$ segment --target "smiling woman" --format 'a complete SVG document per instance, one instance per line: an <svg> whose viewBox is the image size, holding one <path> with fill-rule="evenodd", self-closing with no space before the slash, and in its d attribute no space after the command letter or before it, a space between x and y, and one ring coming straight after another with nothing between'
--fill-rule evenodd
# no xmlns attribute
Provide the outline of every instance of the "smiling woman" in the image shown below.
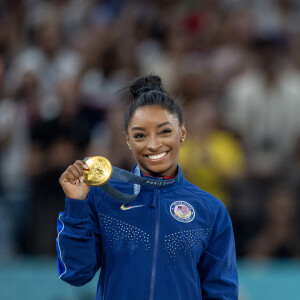
<svg viewBox="0 0 300 300"><path fill-rule="evenodd" d="M133 171L135 175L148 178L152 182L156 183L151 186L141 186L140 191L131 206L121 205L98 187L91 187L82 180L83 173L87 166L84 161L78 160L61 175L60 183L66 195L64 212L59 215L57 245L59 277L72 285L83 285L92 279L100 267L100 277L97 289L97 299L119 300L124 299L165 299L209 299L238 300L238 282L233 231L229 215L224 205L215 197L188 182L184 177L178 162L181 142L186 138L186 132L179 104L163 89L160 77L152 74L135 80L130 87L133 98L125 114L124 123L127 143L137 163ZM136 192L132 185L116 179L110 179L109 184L126 193Z"/></svg>
<svg viewBox="0 0 300 300"><path fill-rule="evenodd" d="M165 177L175 176L177 172L177 168L180 145L180 141L184 139L186 133L184 125L179 125L178 118L162 107L157 105L145 106L136 110L128 125L127 132L127 141L128 145L132 150L133 156L139 165L141 170L145 175Z"/></svg>
<svg viewBox="0 0 300 300"><path fill-rule="evenodd" d="M129 105L125 114L124 125L127 136L127 143L142 171L145 175L165 177L175 176L177 172L177 168L180 143L185 139L186 131L183 121L181 109L178 103L170 97L163 87L159 76L152 74L148 76L139 78L134 81L130 87L134 99Z"/></svg>

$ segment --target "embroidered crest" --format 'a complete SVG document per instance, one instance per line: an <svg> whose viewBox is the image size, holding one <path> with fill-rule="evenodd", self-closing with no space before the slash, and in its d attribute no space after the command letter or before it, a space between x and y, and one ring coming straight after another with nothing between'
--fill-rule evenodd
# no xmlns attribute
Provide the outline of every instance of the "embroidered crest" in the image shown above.
<svg viewBox="0 0 300 300"><path fill-rule="evenodd" d="M183 201L175 201L177 202L173 202L170 207L170 212L173 217L177 220L181 222L187 223L192 222L195 216L195 211L193 207L187 202Z"/></svg>

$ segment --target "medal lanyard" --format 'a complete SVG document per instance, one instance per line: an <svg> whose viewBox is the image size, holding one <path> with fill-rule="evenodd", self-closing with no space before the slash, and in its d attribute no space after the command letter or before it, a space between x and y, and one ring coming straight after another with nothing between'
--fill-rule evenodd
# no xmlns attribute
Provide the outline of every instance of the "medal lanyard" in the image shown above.
<svg viewBox="0 0 300 300"><path fill-rule="evenodd" d="M147 178L139 176L141 171L137 165L134 171L134 174L125 170L113 166L113 171L111 177L117 179L130 183L134 183L134 195L130 195L125 193L123 193L117 190L108 183L100 186L105 192L117 200L123 203L130 203L135 200L139 193L141 185L158 188L163 188L172 185L176 181L176 177L170 180L160 179L161 180L151 178Z"/></svg>
<svg viewBox="0 0 300 300"><path fill-rule="evenodd" d="M89 167L89 170L84 172L84 180L87 184L92 185L98 186L104 191L118 201L122 203L130 203L135 200L139 193L141 185L158 188L163 188L172 185L176 180L177 176L173 179L157 179L141 177L140 167L136 166L133 173L127 171L116 167L112 167L109 161L105 157L95 156L97 157L87 158L84 159ZM108 181L110 177L134 184L134 194L132 195L121 192L116 189L109 184Z"/></svg>

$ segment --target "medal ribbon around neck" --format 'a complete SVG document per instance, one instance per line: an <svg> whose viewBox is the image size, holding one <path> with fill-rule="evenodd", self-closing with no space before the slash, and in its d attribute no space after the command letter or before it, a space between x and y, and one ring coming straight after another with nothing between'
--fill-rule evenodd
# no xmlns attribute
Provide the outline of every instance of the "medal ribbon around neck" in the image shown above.
<svg viewBox="0 0 300 300"><path fill-rule="evenodd" d="M171 185L175 182L175 178L168 180L159 180L150 178L140 177L140 168L136 167L133 173L127 171L116 167L111 166L110 162L106 158L99 156L95 156L93 157L84 159L90 170L84 170L84 180L87 184L95 186L100 186L103 191L104 191L118 201L125 204L130 203L135 200L139 193L141 185L159 188L163 188ZM109 178L114 178L130 183L134 183L134 194L132 195L121 192L117 190L108 183Z"/></svg>

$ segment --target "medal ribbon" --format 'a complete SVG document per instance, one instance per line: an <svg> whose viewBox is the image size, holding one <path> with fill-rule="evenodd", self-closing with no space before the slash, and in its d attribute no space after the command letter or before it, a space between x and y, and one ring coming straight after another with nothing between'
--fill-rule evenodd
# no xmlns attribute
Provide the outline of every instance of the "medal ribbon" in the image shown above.
<svg viewBox="0 0 300 300"><path fill-rule="evenodd" d="M176 181L176 177L173 179L167 180L163 179L159 180L151 178L140 177L140 170L137 165L133 173L129 172L125 170L112 166L113 170L111 178L118 179L130 183L134 183L134 195L130 195L125 193L123 193L117 190L108 183L100 186L101 189L114 198L119 201L126 204L131 202L136 199L140 191L141 185L158 188L163 188L172 185Z"/></svg>
<svg viewBox="0 0 300 300"><path fill-rule="evenodd" d="M127 171L116 167L112 167L107 159L99 156L94 158L102 160L101 163L107 161L106 165L110 165L112 172L110 177L121 180L126 182L133 183L133 187L134 195L123 193L119 191L113 187L107 182L103 184L97 184L97 179L96 181L92 180L90 184L98 186L106 193L114 198L118 201L125 204L130 203L139 195L142 185L158 188L163 188L172 185L176 180L177 176L172 179L155 179L151 177L141 177L141 172L137 164L132 173ZM84 161L90 160L86 157ZM89 159L93 160L93 158Z"/></svg>

